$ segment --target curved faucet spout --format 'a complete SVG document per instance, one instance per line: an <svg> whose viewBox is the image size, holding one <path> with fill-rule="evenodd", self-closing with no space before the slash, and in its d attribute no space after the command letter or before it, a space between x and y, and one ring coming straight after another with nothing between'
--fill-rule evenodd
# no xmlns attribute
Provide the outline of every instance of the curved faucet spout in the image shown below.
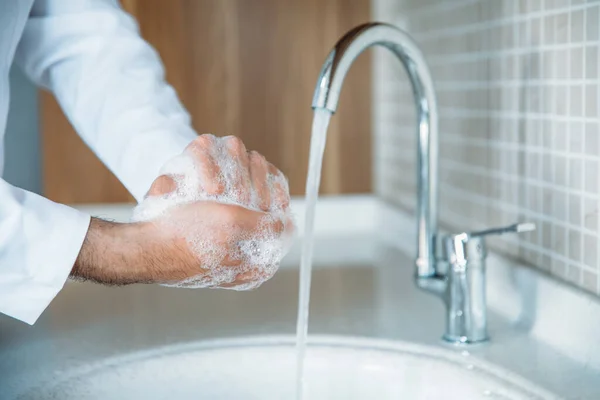
<svg viewBox="0 0 600 400"><path fill-rule="evenodd" d="M343 82L347 72L358 55L368 48L377 45L385 47L395 54L405 67L412 86L417 112L417 211L418 235L416 267L418 277L422 278L434 276L436 272L437 200L437 188L438 114L432 79L428 67L420 50L408 34L391 25L379 23L369 23L357 27L341 38L328 56L319 76L313 99L313 108L320 108L335 112Z"/></svg>

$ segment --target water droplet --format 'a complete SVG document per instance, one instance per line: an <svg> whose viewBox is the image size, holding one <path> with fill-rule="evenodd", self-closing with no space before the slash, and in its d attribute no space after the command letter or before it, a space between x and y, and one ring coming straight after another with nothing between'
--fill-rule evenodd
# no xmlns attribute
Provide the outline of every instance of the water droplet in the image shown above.
<svg viewBox="0 0 600 400"><path fill-rule="evenodd" d="M468 351L464 350L461 354L466 357L467 356L471 355L470 354Z"/></svg>

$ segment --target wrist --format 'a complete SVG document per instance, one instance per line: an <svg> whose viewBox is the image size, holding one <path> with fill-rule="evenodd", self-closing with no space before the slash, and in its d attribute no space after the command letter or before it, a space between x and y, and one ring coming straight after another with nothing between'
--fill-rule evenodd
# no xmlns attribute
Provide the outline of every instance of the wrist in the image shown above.
<svg viewBox="0 0 600 400"><path fill-rule="evenodd" d="M143 260L149 242L148 237L148 228L146 224L134 223L118 223L92 218L83 244L71 273L72 278L84 280L89 280L100 283L117 285L150 281L150 277L146 270L147 265Z"/></svg>
<svg viewBox="0 0 600 400"><path fill-rule="evenodd" d="M200 272L197 258L188 249L185 240L177 237L153 222L125 223L118 223L92 218L87 234L71 274L72 278L110 285L123 285L137 283L161 283L182 280Z"/></svg>

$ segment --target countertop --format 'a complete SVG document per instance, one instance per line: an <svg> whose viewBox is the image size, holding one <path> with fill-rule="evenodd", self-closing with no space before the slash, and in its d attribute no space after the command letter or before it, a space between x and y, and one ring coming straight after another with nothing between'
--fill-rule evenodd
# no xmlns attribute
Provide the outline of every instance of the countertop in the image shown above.
<svg viewBox="0 0 600 400"><path fill-rule="evenodd" d="M257 290L250 292L180 289L148 285L138 285L126 287L105 287L88 283L68 283L35 326L31 327L4 316L0 317L0 399L36 398L31 390L48 384L65 372L105 358L158 347L207 339L253 335L294 334L298 299L298 275L299 253L297 249L290 254L276 276ZM413 283L413 264L411 258L399 250L382 243L372 235L349 235L317 239L311 303L309 334L336 334L409 341L462 351L466 349L445 344L440 340L444 327L444 306L440 300L417 289ZM538 385L568 399L600 399L599 371L581 364L531 337L526 329L491 311L489 319L491 339L490 344L468 347L471 354L511 370Z"/></svg>

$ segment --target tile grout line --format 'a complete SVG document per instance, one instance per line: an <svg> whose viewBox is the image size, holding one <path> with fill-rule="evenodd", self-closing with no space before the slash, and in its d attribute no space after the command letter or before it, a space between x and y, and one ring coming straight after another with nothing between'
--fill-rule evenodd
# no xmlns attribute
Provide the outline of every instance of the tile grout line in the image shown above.
<svg viewBox="0 0 600 400"><path fill-rule="evenodd" d="M582 100L581 102L582 108L581 112L584 117L587 117L587 109L586 98L587 84L582 84ZM586 56L586 48L584 45L582 53L582 77L585 79L587 75ZM587 42L587 7L583 11L583 34L584 42ZM578 197L579 205L579 222L584 226L583 203L582 198ZM583 244L585 240L580 240L579 247L579 257L583 263L584 248ZM578 284L580 287L584 287L584 275L583 270L580 273ZM587 124L583 123L584 141L587 134ZM597 256L596 265L598 265L598 254ZM571 195L568 200L571 201ZM600 241L600 235L597 240Z"/></svg>
<svg viewBox="0 0 600 400"><path fill-rule="evenodd" d="M600 85L597 86L596 101L597 101L596 108L596 124L598 124L598 118L600 118ZM600 271L597 270L600 269L600 262L597 262L596 269L596 294L600 295ZM598 45L600 44L600 29L598 29L596 40L597 55L596 66L600 66L600 50ZM596 240L598 257L600 257L600 236L597 241ZM597 17L600 12L600 7L596 4L592 6L597 10ZM600 130L598 130L596 135L600 134ZM585 33L587 39L587 29ZM597 71L597 76L600 75Z"/></svg>
<svg viewBox="0 0 600 400"><path fill-rule="evenodd" d="M567 53L566 75L571 83L567 88L566 93L566 107L568 107L567 115L571 115L573 111L571 105L572 79L572 33L572 15L573 11L571 7L567 15L567 43L569 43L570 47ZM566 122L565 127L566 142L571 143L571 124ZM566 206L567 207L566 216L567 221L570 221L571 217L570 202L570 195L567 193ZM568 160L570 152L567 152L566 176L570 178L570 166ZM569 230L567 230L565 236L567 241L565 244L568 255L570 252L569 247ZM565 280L571 281L571 266L569 266L566 272Z"/></svg>
<svg viewBox="0 0 600 400"><path fill-rule="evenodd" d="M540 57L538 78L545 84L539 86L540 87L538 111L544 110L547 103L543 102L545 92L547 87L547 83L543 81L542 77L544 76L544 65L542 61L542 54L540 51ZM540 35L538 48L542 46L545 41L546 9L545 0L540 0L541 4L540 5L541 12L540 21ZM536 246L542 247L543 243L543 231L541 225L542 218L536 218L537 229L537 235ZM538 131L538 145L543 145L543 129L544 125L542 119L537 119L538 121L537 127ZM544 209L544 198L543 191L536 189L539 207L537 211L540 212ZM538 158L539 168L537 179L541 180L543 173L542 167L543 155L542 153ZM539 256L536 267L543 269L543 252L536 251Z"/></svg>
<svg viewBox="0 0 600 400"><path fill-rule="evenodd" d="M532 101L531 78L533 71L532 64L536 56L532 54L534 49L532 26L532 20L527 19L525 23L526 31L525 37L526 47L530 49L529 53L531 54L528 59L527 68L527 79L525 93L526 93L525 100L523 107L528 110ZM526 184L526 161L522 166L525 170L519 172L520 180L520 187L524 192L524 203L521 208L525 210L526 220L528 222L533 220L532 211L529 207L530 203L530 191ZM528 143L528 136L533 133L529 131L531 118L527 115L524 119L524 125L522 128L524 132L524 138L523 147L526 147L526 143ZM520 250L519 252L523 254L527 254L525 245L523 245L526 241L522 239L518 241ZM529 158L525 148L522 158L524 160ZM528 256L523 256L524 259L528 259Z"/></svg>
<svg viewBox="0 0 600 400"><path fill-rule="evenodd" d="M551 117L552 122L551 127L550 148L555 149L557 148L555 141L556 140L557 124L555 120ZM553 156L550 160L550 178L552 183L556 182L555 175L555 159ZM550 234L550 240L552 247L556 243L554 224L550 222L549 224ZM551 104L555 107L557 100L556 92L556 87L553 85L551 85L552 89L551 94L552 99ZM553 45L556 41L556 35L558 27L556 18L553 19L554 27L554 36ZM555 258L552 258L550 271L552 275L556 275L555 268ZM557 75L557 71L556 62L554 62L552 66L552 78L555 79ZM552 204L552 211L553 213L554 204Z"/></svg>

